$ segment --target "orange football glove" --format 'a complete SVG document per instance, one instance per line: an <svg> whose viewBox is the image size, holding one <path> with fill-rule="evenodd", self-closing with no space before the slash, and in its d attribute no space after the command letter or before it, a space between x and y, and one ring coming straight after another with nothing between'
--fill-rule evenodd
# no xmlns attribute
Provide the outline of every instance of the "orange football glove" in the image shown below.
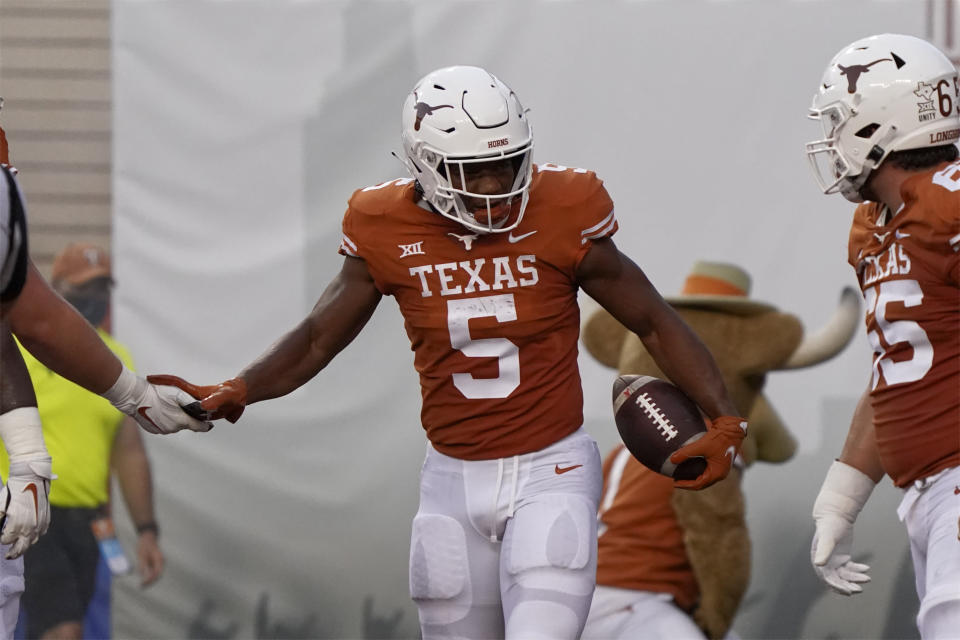
<svg viewBox="0 0 960 640"><path fill-rule="evenodd" d="M199 401L183 406L184 411L199 420L207 421L225 418L232 423L237 422L244 410L246 403L247 389L245 381L240 378L234 378L216 385L201 386L190 383L176 376L170 375L150 375L146 377L151 384L176 387L189 394Z"/></svg>
<svg viewBox="0 0 960 640"><path fill-rule="evenodd" d="M671 462L678 464L689 458L702 456L708 465L701 475L692 480L675 480L674 486L678 488L699 490L708 487L726 477L735 457L739 454L741 444L746 434L747 422L744 418L733 416L721 416L709 422L707 433L694 442L682 447L672 454L670 458Z"/></svg>

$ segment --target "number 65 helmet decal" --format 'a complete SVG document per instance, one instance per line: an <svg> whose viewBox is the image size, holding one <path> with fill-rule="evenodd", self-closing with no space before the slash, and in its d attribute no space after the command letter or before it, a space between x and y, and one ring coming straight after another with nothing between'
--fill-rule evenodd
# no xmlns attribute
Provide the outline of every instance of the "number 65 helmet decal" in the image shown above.
<svg viewBox="0 0 960 640"><path fill-rule="evenodd" d="M422 188L424 198L441 214L481 233L510 231L519 224L528 200L532 173L532 131L523 107L511 89L484 69L468 66L453 66L433 71L420 80L406 99L402 113L402 161ZM512 186L505 193L491 194L471 193L467 188L467 177L481 163L508 162L513 172Z"/></svg>
<svg viewBox="0 0 960 640"><path fill-rule="evenodd" d="M840 193L851 202L863 202L861 190L872 170L878 167L891 152L937 146L955 142L960 138L960 83L957 69L941 51L926 41L909 35L883 34L858 40L836 54L825 71L809 112L810 118L820 121L825 138L806 143L806 152L817 181L824 193Z"/></svg>

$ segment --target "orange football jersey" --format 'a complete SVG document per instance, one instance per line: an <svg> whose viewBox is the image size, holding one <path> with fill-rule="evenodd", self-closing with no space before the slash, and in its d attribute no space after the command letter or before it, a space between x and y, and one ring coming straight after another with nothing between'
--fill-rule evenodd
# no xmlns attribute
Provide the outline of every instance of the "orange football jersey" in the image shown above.
<svg viewBox="0 0 960 640"><path fill-rule="evenodd" d="M699 597L699 588L687 556L681 529L672 505L673 480L649 470L630 455L623 445L619 445L606 458L603 465L604 489L599 515L600 525L597 584L619 588L671 594L679 608L690 611Z"/></svg>
<svg viewBox="0 0 960 640"><path fill-rule="evenodd" d="M536 166L528 204L521 225L509 233L477 234L451 220L417 205L413 180L401 179L360 190L351 197L343 223L344 238L339 252L364 259L375 284L382 293L397 298L422 385L422 423L432 444L442 453L466 460L491 459L536 451L572 433L582 424L582 393L577 362L579 327L576 269L594 240L612 235L618 228L611 200L599 178L585 170L545 165Z"/></svg>
<svg viewBox="0 0 960 640"><path fill-rule="evenodd" d="M943 164L935 169L910 177L901 188L905 205L884 225L882 206L871 202L860 205L856 210L849 240L849 262L856 270L866 304L866 324L868 338L874 350L871 396L877 441L883 467L898 487L960 463L960 163Z"/></svg>

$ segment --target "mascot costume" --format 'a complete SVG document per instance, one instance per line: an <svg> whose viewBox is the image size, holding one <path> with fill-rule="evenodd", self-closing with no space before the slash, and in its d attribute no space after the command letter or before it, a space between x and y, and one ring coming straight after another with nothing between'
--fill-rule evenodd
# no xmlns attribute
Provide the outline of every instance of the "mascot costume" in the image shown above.
<svg viewBox="0 0 960 640"><path fill-rule="evenodd" d="M733 470L726 479L702 491L675 490L671 479L648 470L619 445L604 460L604 492L598 516L600 529L597 591L583 638L680 637L701 635L715 639L726 637L750 578L750 548L741 483L742 469L756 461L782 463L794 456L796 442L762 392L767 373L816 365L835 356L850 342L858 322L859 297L851 287L842 292L839 307L824 328L806 338L799 318L749 298L750 278L741 268L727 263L697 262L685 283L681 296L667 299L713 354L740 415L748 416L749 431ZM602 309L585 319L581 338L591 356L622 374L639 374L665 378L639 339Z"/></svg>

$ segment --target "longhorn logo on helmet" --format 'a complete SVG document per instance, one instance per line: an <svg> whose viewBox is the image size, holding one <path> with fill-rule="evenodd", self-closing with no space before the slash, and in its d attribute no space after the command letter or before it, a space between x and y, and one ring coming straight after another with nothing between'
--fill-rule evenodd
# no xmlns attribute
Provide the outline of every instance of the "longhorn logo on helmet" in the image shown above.
<svg viewBox="0 0 960 640"><path fill-rule="evenodd" d="M846 67L839 64L837 66L840 70L842 75L847 77L848 81L848 93L852 94L856 93L858 80L862 74L870 71L870 67L884 61L894 62L898 69L904 66L904 61L893 53L891 53L892 58L882 58L863 65L851 65Z"/></svg>
<svg viewBox="0 0 960 640"><path fill-rule="evenodd" d="M421 122L424 117L431 115L437 110L445 108L453 108L453 105L444 105L432 106L423 102L417 102L414 107L416 114L414 126L414 131L419 131L421 126Z"/></svg>

